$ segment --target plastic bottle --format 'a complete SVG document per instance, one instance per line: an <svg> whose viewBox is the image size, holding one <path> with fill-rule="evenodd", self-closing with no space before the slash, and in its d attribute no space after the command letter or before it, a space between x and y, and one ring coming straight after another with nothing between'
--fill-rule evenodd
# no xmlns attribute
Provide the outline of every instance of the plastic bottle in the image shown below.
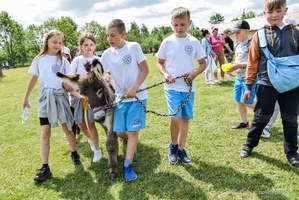
<svg viewBox="0 0 299 200"><path fill-rule="evenodd" d="M28 118L29 114L29 109L31 109L27 106L23 109L22 118L22 124L25 124ZM29 99L29 104L31 107L31 102Z"/></svg>

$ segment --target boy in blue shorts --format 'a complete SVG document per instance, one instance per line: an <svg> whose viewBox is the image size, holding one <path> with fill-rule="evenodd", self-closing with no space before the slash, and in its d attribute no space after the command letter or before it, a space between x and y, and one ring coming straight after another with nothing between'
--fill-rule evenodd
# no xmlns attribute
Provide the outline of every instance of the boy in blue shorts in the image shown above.
<svg viewBox="0 0 299 200"><path fill-rule="evenodd" d="M249 101L244 101L244 95L246 88L245 79L246 71L248 56L248 50L251 40L248 36L250 28L250 26L248 22L244 20L240 20L234 25L233 30L238 41L235 47L235 59L233 62L233 67L228 72L236 71L236 75L234 87L234 99L237 103L238 113L239 111L240 122L237 124L232 126L233 129L249 128L249 123L247 119L247 107L253 109L255 105L254 99L255 97L255 87L256 83L254 83Z"/></svg>
<svg viewBox="0 0 299 200"><path fill-rule="evenodd" d="M115 105L113 129L118 135L120 137L127 141L127 146L123 170L124 168L124 176L126 181L131 181L136 180L137 176L132 166L132 162L136 151L138 140L139 130L145 128L146 115L142 107L134 97L136 96L146 105L148 96L147 91L136 93L137 89L142 89L146 87L145 79L149 71L146 59L139 44L135 42L129 42L125 40L126 32L125 25L123 21L119 19L113 19L108 25L106 31L107 39L111 47L104 51L101 58L104 70L109 72L115 85L115 90L116 100L125 97L123 101L119 102Z"/></svg>
<svg viewBox="0 0 299 200"><path fill-rule="evenodd" d="M190 12L187 8L179 7L173 10L171 14L171 23L175 34L173 34L163 40L157 54L157 68L167 82L164 86L165 94L168 106L169 113L174 113L178 108L186 99L189 89L189 87L183 79L175 79L175 77L187 74L187 81L192 81L192 91L189 99L186 104L175 116L171 117L170 124L171 142L169 146L169 152L168 159L171 164L176 164L179 158L183 164L187 165L191 163L191 159L188 157L185 149L187 137L189 122L193 117L194 93L195 87L195 83L194 79L205 70L206 66L205 58L206 56L198 39L188 34L187 32L192 22L190 19ZM198 60L199 66L196 70L194 60Z"/></svg>
<svg viewBox="0 0 299 200"><path fill-rule="evenodd" d="M243 146L240 154L241 158L246 158L250 156L254 148L258 146L261 135L263 130L269 121L274 111L276 100L278 103L280 108L284 137L284 152L289 163L295 168L299 168L298 143L297 138L298 124L297 120L298 116L299 94L299 87L293 89L282 93L273 87L268 72L267 58L263 52L259 41L259 31L263 31L267 45L267 47L274 57L291 57L299 54L299 31L295 29L294 25L290 24L285 24L283 21L288 9L286 6L286 0L264 0L264 15L267 21L267 25L253 35L252 42L249 51L248 67L246 73L246 85L247 87L244 98L248 99L252 90L252 85L258 75L259 78L256 89L257 103L254 112L255 112L254 117L247 136L245 144Z"/></svg>

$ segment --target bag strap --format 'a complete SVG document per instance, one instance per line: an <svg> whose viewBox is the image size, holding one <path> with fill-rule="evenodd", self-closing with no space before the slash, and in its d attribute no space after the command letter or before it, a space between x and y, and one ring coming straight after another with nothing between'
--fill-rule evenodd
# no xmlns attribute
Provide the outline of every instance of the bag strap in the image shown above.
<svg viewBox="0 0 299 200"><path fill-rule="evenodd" d="M262 50L267 58L268 59L270 59L274 57L269 50L267 46L266 36L265 31L264 29L259 29L258 31L259 45Z"/></svg>

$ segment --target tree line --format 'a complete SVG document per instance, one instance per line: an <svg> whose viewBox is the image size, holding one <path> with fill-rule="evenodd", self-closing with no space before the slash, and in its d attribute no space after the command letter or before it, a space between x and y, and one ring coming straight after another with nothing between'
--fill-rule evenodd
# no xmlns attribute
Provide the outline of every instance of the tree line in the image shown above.
<svg viewBox="0 0 299 200"><path fill-rule="evenodd" d="M106 35L105 26L101 25L97 22L93 20L84 24L84 26L79 29L75 21L70 17L63 16L57 19L53 18L50 18L42 24L38 26L33 24L29 25L25 30L20 23L12 19L7 11L0 11L0 62L8 61L9 65L12 67L21 67L32 61L32 60L39 52L43 43L43 38L48 31L55 29L61 31L64 35L64 42L67 47L71 49L78 47L78 39L81 32L87 31L93 34L97 41L96 51L102 51L109 47L109 45L106 39ZM130 27L127 27L127 34L126 39L129 41L135 41L140 44L145 54L153 51L157 51L163 39L173 33L171 26L154 27L150 32L145 24L142 24L140 28L136 22L131 22ZM200 28L192 24L189 30L189 33L200 40L202 39ZM211 16L209 22L212 24L217 24L224 21L224 16L218 13ZM249 18L257 16L256 14L250 11L250 16L244 16Z"/></svg>

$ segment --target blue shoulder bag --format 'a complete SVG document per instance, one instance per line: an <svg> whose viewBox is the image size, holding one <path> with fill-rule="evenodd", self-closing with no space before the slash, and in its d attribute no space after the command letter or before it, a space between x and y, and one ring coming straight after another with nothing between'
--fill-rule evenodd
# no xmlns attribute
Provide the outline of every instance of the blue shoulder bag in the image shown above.
<svg viewBox="0 0 299 200"><path fill-rule="evenodd" d="M268 60L267 61L267 68L268 74L270 81L273 86L279 93L283 93L291 90L294 89L299 86L299 55L290 56L286 57L274 57L267 47L267 44L266 37L264 29L260 29L259 31L258 29L259 44L264 53Z"/></svg>

